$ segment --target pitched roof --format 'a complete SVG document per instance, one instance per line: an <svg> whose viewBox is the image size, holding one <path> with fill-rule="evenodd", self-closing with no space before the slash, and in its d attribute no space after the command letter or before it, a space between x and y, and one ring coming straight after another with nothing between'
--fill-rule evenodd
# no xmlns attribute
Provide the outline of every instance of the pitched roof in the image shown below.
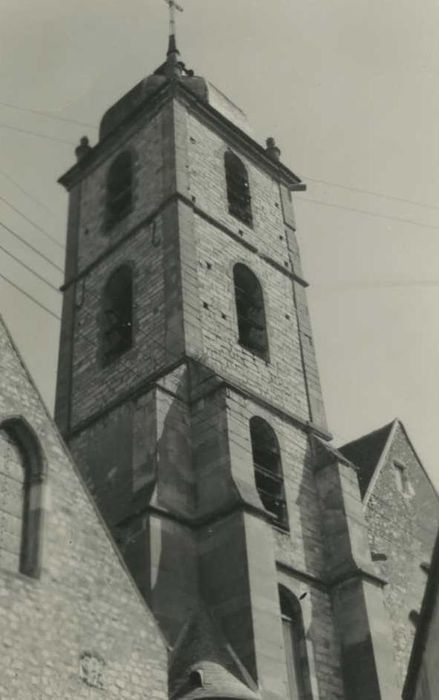
<svg viewBox="0 0 439 700"><path fill-rule="evenodd" d="M358 475L361 494L362 498L365 496L367 489L384 450L395 422L392 422L339 448L344 457L358 467Z"/></svg>
<svg viewBox="0 0 439 700"><path fill-rule="evenodd" d="M238 700L258 700L260 696L250 677L231 648L224 639L219 626L203 604L185 625L172 652L170 663L170 695L174 698L189 700L215 698L232 698ZM249 684L255 689L250 689Z"/></svg>

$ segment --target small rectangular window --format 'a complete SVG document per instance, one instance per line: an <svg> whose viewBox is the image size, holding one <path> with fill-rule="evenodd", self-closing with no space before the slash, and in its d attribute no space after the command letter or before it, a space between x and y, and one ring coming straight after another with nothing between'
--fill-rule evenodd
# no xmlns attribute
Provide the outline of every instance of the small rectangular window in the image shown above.
<svg viewBox="0 0 439 700"><path fill-rule="evenodd" d="M409 485L406 468L400 463L394 462L394 466L395 476L398 488L401 493L405 494L409 493Z"/></svg>

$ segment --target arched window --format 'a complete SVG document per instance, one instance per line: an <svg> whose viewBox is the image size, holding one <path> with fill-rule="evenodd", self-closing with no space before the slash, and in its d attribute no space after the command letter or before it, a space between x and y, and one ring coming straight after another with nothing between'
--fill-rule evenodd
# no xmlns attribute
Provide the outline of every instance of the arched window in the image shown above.
<svg viewBox="0 0 439 700"><path fill-rule="evenodd" d="M310 696L309 668L306 651L306 645L302 614L300 604L296 597L281 586L279 589L281 613L288 682L289 696L290 700L307 700Z"/></svg>
<svg viewBox="0 0 439 700"><path fill-rule="evenodd" d="M39 442L26 422L19 418L14 418L0 423L0 567L34 577L38 577L40 572L40 533L42 522L42 505L43 465Z"/></svg>
<svg viewBox="0 0 439 700"><path fill-rule="evenodd" d="M132 155L128 150L118 155L112 163L108 171L107 180L106 207L106 221L107 227L111 227L127 215L130 211L132 206L133 192L133 178Z"/></svg>
<svg viewBox="0 0 439 700"><path fill-rule="evenodd" d="M229 212L238 219L249 226L252 226L252 218L250 188L247 170L244 164L237 155L230 151L225 152L225 169Z"/></svg>
<svg viewBox="0 0 439 700"><path fill-rule="evenodd" d="M249 268L239 263L234 266L234 280L238 327L240 344L252 352L262 356L267 360L268 352L268 343L263 295L261 286L257 278Z"/></svg>
<svg viewBox="0 0 439 700"><path fill-rule="evenodd" d="M103 308L103 360L106 364L132 347L133 339L133 307L132 274L130 266L124 265L114 271L107 282L104 292Z"/></svg>
<svg viewBox="0 0 439 700"><path fill-rule="evenodd" d="M260 417L253 417L250 421L250 431L256 486L263 505L272 517L274 523L285 529L288 529L288 517L279 447L275 433L269 424Z"/></svg>

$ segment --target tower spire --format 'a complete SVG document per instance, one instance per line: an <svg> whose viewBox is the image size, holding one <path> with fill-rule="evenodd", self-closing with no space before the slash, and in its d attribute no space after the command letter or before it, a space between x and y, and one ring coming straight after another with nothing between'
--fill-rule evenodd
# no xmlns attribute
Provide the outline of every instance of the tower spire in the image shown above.
<svg viewBox="0 0 439 700"><path fill-rule="evenodd" d="M178 61L177 57L179 53L177 46L176 37L176 11L183 12L183 8L174 0L164 0L169 7L169 39L167 55L168 57L168 61L170 60L175 63Z"/></svg>

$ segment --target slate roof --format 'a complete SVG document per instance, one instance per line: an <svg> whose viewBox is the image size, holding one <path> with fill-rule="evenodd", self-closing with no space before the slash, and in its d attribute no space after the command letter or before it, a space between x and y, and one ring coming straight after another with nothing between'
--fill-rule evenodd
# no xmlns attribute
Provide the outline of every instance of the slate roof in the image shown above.
<svg viewBox="0 0 439 700"><path fill-rule="evenodd" d="M368 487L386 445L395 421L392 422L339 448L344 457L358 467L358 475L361 495L363 499Z"/></svg>
<svg viewBox="0 0 439 700"><path fill-rule="evenodd" d="M170 697L187 700L218 698L228 698L238 700L260 700L260 696L252 680L224 638L218 625L203 605L185 625L172 652L170 663Z"/></svg>

